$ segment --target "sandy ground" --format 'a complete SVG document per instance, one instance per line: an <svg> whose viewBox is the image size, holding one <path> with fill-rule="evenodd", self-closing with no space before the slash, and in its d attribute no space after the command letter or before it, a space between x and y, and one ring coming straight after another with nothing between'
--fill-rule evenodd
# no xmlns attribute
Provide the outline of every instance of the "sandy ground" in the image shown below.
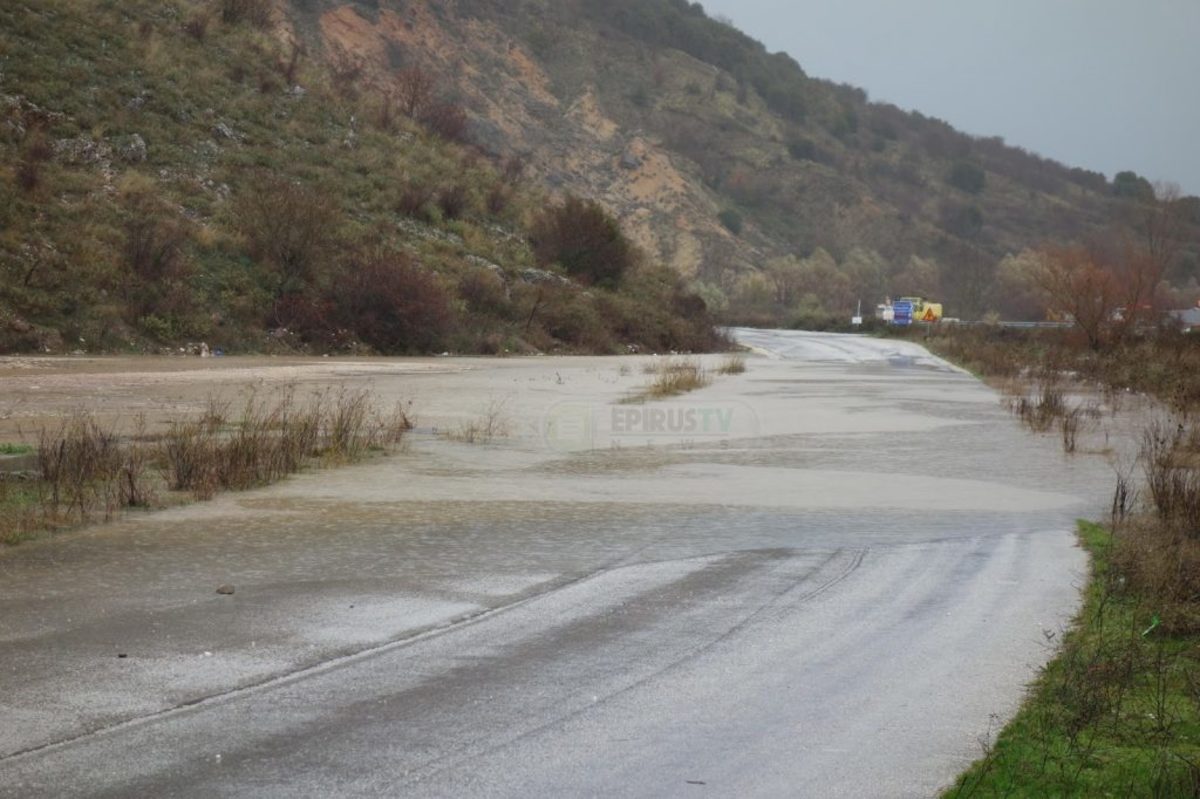
<svg viewBox="0 0 1200 799"><path fill-rule="evenodd" d="M0 552L0 795L516 796L543 795L929 796L979 754L979 740L1006 718L1076 607L1086 562L1073 540L1073 520L1104 508L1113 473L1101 457L1065 458L1056 438L1029 436L1003 411L995 393L911 344L795 333L740 331L754 351L748 371L676 400L642 406L619 403L646 380L640 358L364 360L11 360L0 363L0 441L80 405L122 421L142 412L154 423L201 407L209 393L368 384L386 400L413 401L419 428L407 452L364 465L303 475L271 488L126 520ZM495 412L513 435L488 447L454 443L434 432ZM238 587L232 598L213 593L224 582Z"/></svg>

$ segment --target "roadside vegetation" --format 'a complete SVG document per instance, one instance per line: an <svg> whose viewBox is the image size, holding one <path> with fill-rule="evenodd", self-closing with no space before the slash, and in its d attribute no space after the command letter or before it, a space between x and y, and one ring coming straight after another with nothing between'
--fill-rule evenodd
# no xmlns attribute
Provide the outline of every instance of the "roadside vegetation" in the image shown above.
<svg viewBox="0 0 1200 799"><path fill-rule="evenodd" d="M924 343L936 352L968 368L1004 390L1013 413L1034 432L1062 434L1064 451L1075 452L1080 434L1104 413L1119 413L1133 394L1150 398L1136 407L1147 417L1134 464L1116 463L1116 484L1106 525L1080 523L1080 537L1093 559L1084 608L1054 661L1041 673L1018 717L985 747L983 758L945 794L949 797L1034 797L1051 796L1200 797L1200 338L1174 329L1127 326L1108 316L1094 331L943 327L930 332Z"/></svg>
<svg viewBox="0 0 1200 799"><path fill-rule="evenodd" d="M199 418L182 419L169 424L166 433L152 435L139 420L132 435L121 436L89 414L76 414L39 431L36 468L25 474L0 474L0 543L13 544L49 533L98 521L110 521L128 509L153 509L191 500L206 500L223 491L239 491L268 485L305 469L354 462L401 445L412 424L407 407L382 408L368 391L342 388L299 399L291 388L268 398L251 393L234 412L230 403L213 399Z"/></svg>
<svg viewBox="0 0 1200 799"><path fill-rule="evenodd" d="M1197 530L1187 534L1154 518L1125 520L1114 531L1091 523L1080 523L1080 538L1092 557L1092 573L1083 610L1055 660L1041 673L1020 713L992 743L985 746L984 756L943 796L947 797L1192 797L1200 794L1200 614L1196 588L1200 583ZM1183 563L1169 561L1170 555L1185 554ZM1048 636L1047 647L1058 643Z"/></svg>
<svg viewBox="0 0 1200 799"><path fill-rule="evenodd" d="M1107 401L1120 403L1120 395L1141 394L1152 398L1174 412L1188 414L1200 409L1200 337L1168 326L1131 332L1112 344L1096 349L1089 347L1084 336L1077 330L1020 330L983 326L963 327L943 324L922 334L921 342L934 352L1003 388L1006 382L1021 381L1064 388L1070 385L1091 391Z"/></svg>

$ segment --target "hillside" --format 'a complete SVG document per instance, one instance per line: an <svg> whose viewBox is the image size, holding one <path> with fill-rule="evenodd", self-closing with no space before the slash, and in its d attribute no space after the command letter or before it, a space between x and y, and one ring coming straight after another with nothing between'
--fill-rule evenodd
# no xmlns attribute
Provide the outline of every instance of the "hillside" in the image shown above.
<svg viewBox="0 0 1200 799"><path fill-rule="evenodd" d="M809 78L791 57L773 53L724 23L707 18L698 5L672 0L449 0L404 2L292 4L299 35L318 43L330 57L361 69L382 92L395 75L420 71L450 84L472 115L471 136L488 153L522 156L546 187L596 198L613 211L646 250L684 275L718 308L735 303L734 314L772 316L810 304L847 309L860 297L869 303L888 293L945 297L957 315L975 316L991 310L1017 316L1025 309L1007 296L1002 259L1033 245L1072 240L1132 224L1151 186L1130 172L1111 183L1104 175L1061 165L1005 144L1000 138L972 138L935 119L873 102L859 89ZM1192 235L1193 250L1177 265L1176 282L1185 284L1197 271L1200 235ZM1192 205L1192 224L1200 227L1200 212Z"/></svg>
<svg viewBox="0 0 1200 799"><path fill-rule="evenodd" d="M344 62L326 58L320 45L295 37L284 7L253 0L190 1L20 0L0 6L0 351L159 351L203 344L226 351L437 352L692 350L721 346L704 307L667 268L639 255L603 210L582 202L555 204L515 161L488 159L465 139L462 109L438 96L414 109L382 96Z"/></svg>
<svg viewBox="0 0 1200 799"><path fill-rule="evenodd" d="M1153 189L1132 172L1116 179L1056 164L994 140L967 137L941 121L871 102L861 90L809 78L798 65L680 0L227 0L15 0L0 11L0 350L153 349L200 341L225 349L394 352L694 349L713 345L709 311L725 320L785 324L900 293L938 297L956 317L1037 315L1017 277L1021 251L1044 243L1130 233ZM1193 225L1170 277L1190 303L1200 266L1200 201L1179 201Z"/></svg>

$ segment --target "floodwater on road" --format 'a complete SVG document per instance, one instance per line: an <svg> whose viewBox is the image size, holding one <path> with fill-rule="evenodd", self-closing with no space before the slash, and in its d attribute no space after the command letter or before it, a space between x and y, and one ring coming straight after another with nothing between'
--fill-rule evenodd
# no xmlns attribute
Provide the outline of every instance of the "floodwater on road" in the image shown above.
<svg viewBox="0 0 1200 799"><path fill-rule="evenodd" d="M646 380L643 358L137 361L0 361L0 442L82 405L115 420L146 412L152 426L182 412L197 412L212 391L366 384L387 400L413 400L419 428L406 452L344 469L308 473L271 488L124 520L0 552L0 796L128 795L383 796L930 796L980 753L979 741L1009 716L1076 608L1087 562L1074 541L1074 520L1105 507L1113 470L1100 456L1066 457L1056 438L1028 435L1002 409L996 393L912 343L843 336L740 329L736 336L753 350L746 371L674 400L642 404L620 402ZM512 435L485 446L457 443L438 433L481 416L501 417Z"/></svg>

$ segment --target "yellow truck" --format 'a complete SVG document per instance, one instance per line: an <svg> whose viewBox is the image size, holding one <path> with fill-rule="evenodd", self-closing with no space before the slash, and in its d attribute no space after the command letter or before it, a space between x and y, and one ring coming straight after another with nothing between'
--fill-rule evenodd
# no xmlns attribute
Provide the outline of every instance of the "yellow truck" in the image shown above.
<svg viewBox="0 0 1200 799"><path fill-rule="evenodd" d="M941 321L943 317L943 307L941 303L934 303L919 297L903 297L901 300L912 304L912 322L936 323Z"/></svg>

